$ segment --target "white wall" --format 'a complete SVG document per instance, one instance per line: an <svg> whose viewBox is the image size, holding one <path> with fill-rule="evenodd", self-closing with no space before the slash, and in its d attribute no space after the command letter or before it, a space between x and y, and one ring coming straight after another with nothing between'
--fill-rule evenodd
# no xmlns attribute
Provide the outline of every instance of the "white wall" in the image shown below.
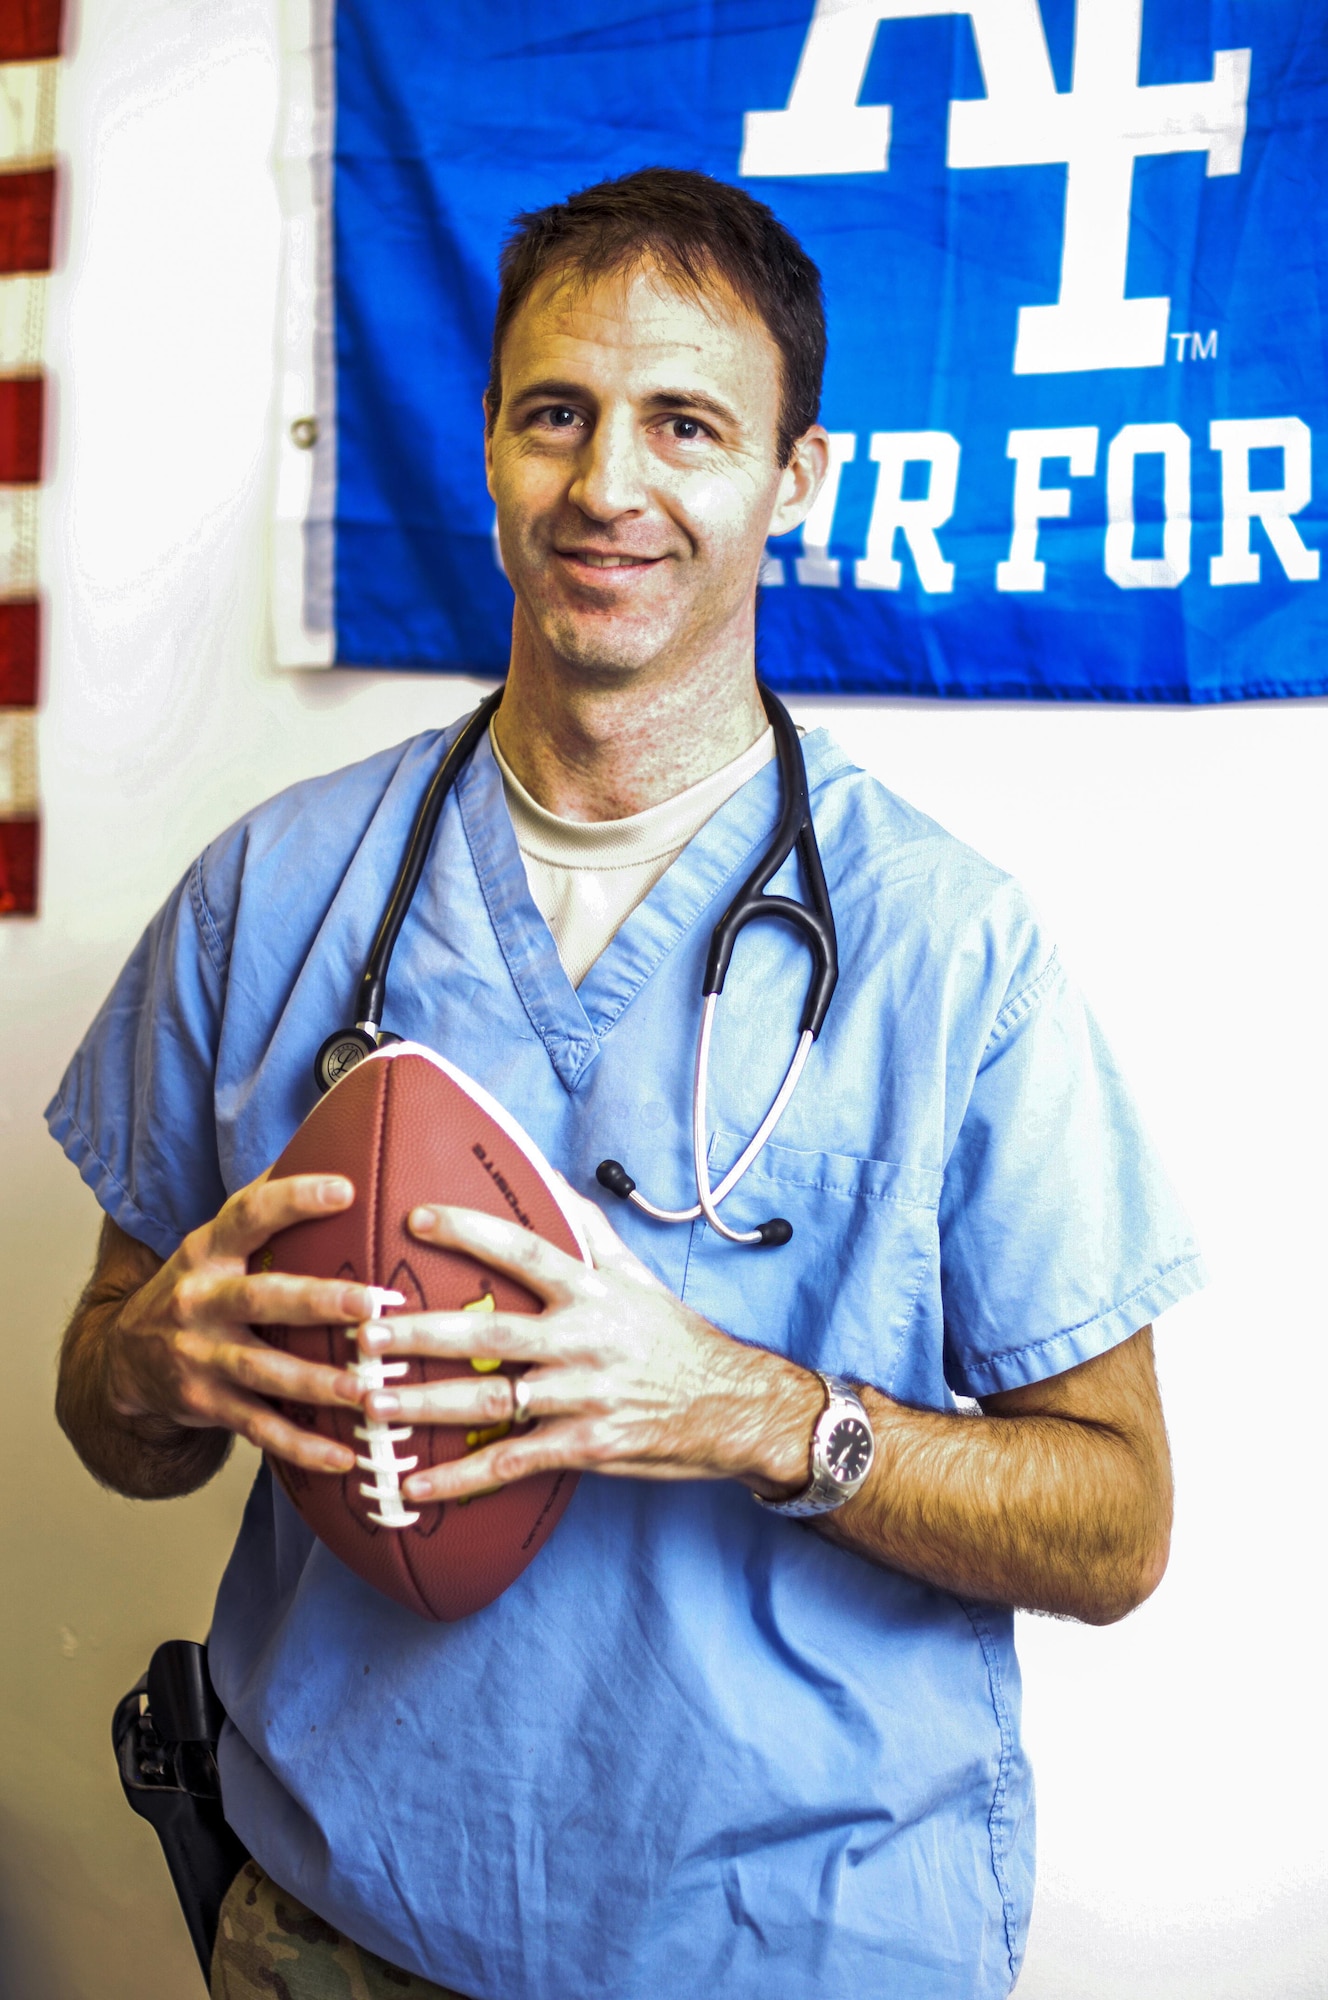
<svg viewBox="0 0 1328 2000"><path fill-rule="evenodd" d="M43 528L51 629L42 743L47 846L43 919L0 928L6 1051L0 1075L5 1348L12 1415L4 1461L4 1616L0 1628L0 1996L29 2000L175 2000L198 1987L152 1836L121 1805L107 1743L109 1710L161 1636L202 1632L251 1467L243 1462L195 1499L154 1509L101 1494L79 1469L49 1415L55 1342L93 1251L96 1209L39 1124L39 1110L138 929L193 852L239 810L294 777L340 763L471 705L466 683L401 676L275 676L267 662L264 523L278 228L270 162L277 82L269 0L89 0L63 86L67 262L51 293L57 465ZM1026 879L1092 994L1194 1215L1214 1270L1213 1290L1169 1315L1158 1339L1181 1496L1172 1570L1156 1600L1118 1630L1024 1622L1027 1727L1040 1776L1042 1876L1022 2000L1291 2000L1324 1992L1328 1924L1322 1892L1324 1763L1315 1639L1322 1523L1314 1372L1325 1328L1315 1240L1323 1240L1322 948L1328 713L1318 704L1189 713L798 703L802 718L828 722L874 772Z"/></svg>

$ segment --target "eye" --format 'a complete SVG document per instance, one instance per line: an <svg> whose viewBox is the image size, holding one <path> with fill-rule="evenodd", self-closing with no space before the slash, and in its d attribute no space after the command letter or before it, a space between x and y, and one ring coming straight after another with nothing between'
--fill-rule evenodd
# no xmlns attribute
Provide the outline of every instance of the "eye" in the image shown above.
<svg viewBox="0 0 1328 2000"><path fill-rule="evenodd" d="M532 411L529 421L535 425L566 433L578 427L582 421L581 413L570 405L549 405Z"/></svg>
<svg viewBox="0 0 1328 2000"><path fill-rule="evenodd" d="M708 435L705 427L698 420L681 416L668 420L677 441L688 442L698 441Z"/></svg>

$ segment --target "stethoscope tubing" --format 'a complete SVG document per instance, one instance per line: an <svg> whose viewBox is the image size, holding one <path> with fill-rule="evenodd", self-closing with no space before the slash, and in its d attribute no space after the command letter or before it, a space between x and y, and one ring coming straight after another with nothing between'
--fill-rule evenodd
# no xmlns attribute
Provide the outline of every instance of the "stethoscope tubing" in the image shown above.
<svg viewBox="0 0 1328 2000"><path fill-rule="evenodd" d="M709 1054L718 994L705 997L698 1039L693 1091L692 1146L699 1200L687 1209L671 1210L660 1208L634 1188L626 1198L655 1220L671 1223L692 1222L703 1215L718 1234L735 1243L755 1244L763 1240L756 1231L735 1232L714 1212L741 1181L775 1129L797 1085L815 1038L809 1029L801 1032L793 1057L777 1093L761 1123L736 1162L715 1187L710 1186L707 1156L708 1144L706 1125Z"/></svg>
<svg viewBox="0 0 1328 2000"><path fill-rule="evenodd" d="M817 1038L839 976L834 918L813 825L805 764L793 720L775 695L758 681L758 691L774 732L781 787L781 815L768 847L715 926L707 953L693 1087L692 1146L698 1201L687 1209L669 1210L650 1202L618 1161L602 1161L596 1173L600 1184L660 1222L681 1223L703 1218L723 1239L739 1245L777 1245L790 1240L791 1225L776 1217L749 1231L733 1231L716 1212L750 1169L783 1116ZM708 1071L716 1010L738 936L747 924L762 916L779 918L798 930L811 951L812 969L793 1057L766 1114L739 1157L717 1184L711 1185L707 1155ZM505 693L501 685L482 703L452 742L426 788L357 990L355 1027L330 1036L319 1050L314 1073L322 1090L374 1048L397 1038L382 1031L388 972L396 942L420 881L447 796L490 725ZM769 894L766 887L796 848L810 902Z"/></svg>
<svg viewBox="0 0 1328 2000"><path fill-rule="evenodd" d="M484 701L451 744L429 784L416 815L403 859L376 933L361 980L357 1000L356 1027L375 1035L382 1024L388 970L398 936L419 884L441 812L458 775L487 730L501 702L504 690L501 686Z"/></svg>
<svg viewBox="0 0 1328 2000"><path fill-rule="evenodd" d="M758 690L775 735L782 799L781 816L769 846L716 925L711 938L703 981L703 996L721 992L738 936L746 924L760 917L780 916L802 932L812 954L813 968L799 1030L810 1029L814 1037L818 1034L838 980L838 954L834 919L812 820L805 764L793 719L772 691L758 681ZM766 892L767 886L796 847L806 880L810 904Z"/></svg>

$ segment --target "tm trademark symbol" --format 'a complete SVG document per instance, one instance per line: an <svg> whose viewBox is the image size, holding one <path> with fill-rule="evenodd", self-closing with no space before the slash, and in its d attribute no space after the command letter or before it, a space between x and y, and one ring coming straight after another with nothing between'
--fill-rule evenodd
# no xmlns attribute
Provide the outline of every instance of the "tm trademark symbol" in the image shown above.
<svg viewBox="0 0 1328 2000"><path fill-rule="evenodd" d="M1176 344L1176 360L1182 362L1188 358L1195 360L1209 360L1217 357L1218 334L1216 329L1211 329L1205 334L1195 331L1172 332L1167 337Z"/></svg>

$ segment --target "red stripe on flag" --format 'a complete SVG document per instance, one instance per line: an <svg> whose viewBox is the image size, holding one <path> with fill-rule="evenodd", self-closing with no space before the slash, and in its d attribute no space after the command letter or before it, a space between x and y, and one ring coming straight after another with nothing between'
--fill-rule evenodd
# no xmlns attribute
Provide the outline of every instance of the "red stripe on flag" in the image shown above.
<svg viewBox="0 0 1328 2000"><path fill-rule="evenodd" d="M63 0L0 0L0 62L27 61L53 58L60 54Z"/></svg>
<svg viewBox="0 0 1328 2000"><path fill-rule="evenodd" d="M42 376L0 377L0 485L37 484L42 478L44 390L44 380Z"/></svg>
<svg viewBox="0 0 1328 2000"><path fill-rule="evenodd" d="M51 269L53 221L56 175L54 167L32 171L0 173L0 274L41 273Z"/></svg>
<svg viewBox="0 0 1328 2000"><path fill-rule="evenodd" d="M39 853L39 822L34 818L0 820L0 916L36 914Z"/></svg>
<svg viewBox="0 0 1328 2000"><path fill-rule="evenodd" d="M0 708L30 708L36 706L38 690L38 669L40 653L40 607L37 598L0 600Z"/></svg>

